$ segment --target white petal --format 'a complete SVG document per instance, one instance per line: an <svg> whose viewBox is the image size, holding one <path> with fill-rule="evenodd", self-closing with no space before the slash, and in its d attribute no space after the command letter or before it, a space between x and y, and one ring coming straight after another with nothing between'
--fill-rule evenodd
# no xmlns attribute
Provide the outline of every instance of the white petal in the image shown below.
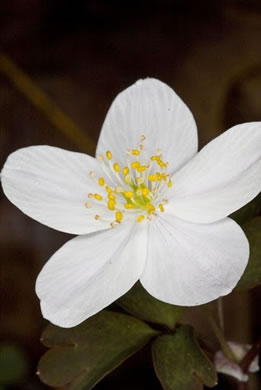
<svg viewBox="0 0 261 390"><path fill-rule="evenodd" d="M169 162L169 172L173 173L188 161L197 151L197 131L194 119L189 109L170 87L156 79L140 80L119 94L114 101L106 117L100 136L97 149L97 154L103 154L107 150L111 150L114 158L124 167L126 163L126 150L138 147L141 135L145 136L144 146L150 155L155 154L157 148L161 149L163 156L163 160Z"/></svg>
<svg viewBox="0 0 261 390"><path fill-rule="evenodd" d="M71 327L76 325L101 310L128 291L139 278L143 270L147 252L147 224L135 224L123 225L101 232L84 236L79 236L69 241L59 250L54 254L44 267L38 277L36 284L36 292L40 299L43 316L55 324L62 327Z"/></svg>
<svg viewBox="0 0 261 390"><path fill-rule="evenodd" d="M248 375L244 374L242 370L238 364L227 359L224 355L222 351L218 351L215 355L214 362L215 367L218 373L220 373L231 376L237 379L238 381L243 382L247 382L248 380Z"/></svg>
<svg viewBox="0 0 261 390"><path fill-rule="evenodd" d="M150 294L162 301L173 304L184 306L200 305L227 294L234 288L241 276L247 264L249 253L249 247L248 242L241 228L232 220L228 218L213 224L196 224L188 223L171 216L165 215L150 222L149 230L148 258L144 272L141 278L141 283Z"/></svg>
<svg viewBox="0 0 261 390"><path fill-rule="evenodd" d="M213 222L223 218L240 208L254 198L261 191L261 122L249 123L236 126L227 131L212 141L207 145L183 168L173 177L173 187L168 195L170 199L168 206L168 212L178 217L192 222L203 223Z"/></svg>
<svg viewBox="0 0 261 390"><path fill-rule="evenodd" d="M66 151L58 148L47 146L34 146L22 149L11 154L8 158L1 173L1 179L4 192L11 202L13 203L27 215L48 226L64 232L75 234L83 234L107 228L110 224L95 220L94 217L97 213L97 208L85 208L85 202L90 200L88 198L88 193L101 191L101 187L90 177L90 171L95 171L98 177L103 174L100 164L96 159L84 154ZM106 206L102 207L97 202L100 212L104 217L108 216L113 220L114 216L110 214Z"/></svg>

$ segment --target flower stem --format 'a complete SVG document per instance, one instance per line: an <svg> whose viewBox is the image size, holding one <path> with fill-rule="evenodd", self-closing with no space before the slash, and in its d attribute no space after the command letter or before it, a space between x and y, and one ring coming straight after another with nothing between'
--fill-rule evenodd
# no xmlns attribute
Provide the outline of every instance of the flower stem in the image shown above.
<svg viewBox="0 0 261 390"><path fill-rule="evenodd" d="M214 319L208 313L207 317L210 324L214 333L215 333L216 337L220 344L222 350L225 356L230 360L238 363L238 361L232 350L226 340L224 335L222 331L216 323Z"/></svg>
<svg viewBox="0 0 261 390"><path fill-rule="evenodd" d="M249 367L251 363L261 350L261 337L251 348L240 362L240 366L243 372L246 373L248 372Z"/></svg>
<svg viewBox="0 0 261 390"><path fill-rule="evenodd" d="M221 296L219 299L218 297L217 304L217 309L218 313L219 325L223 333L224 333L224 321L223 304L223 300Z"/></svg>
<svg viewBox="0 0 261 390"><path fill-rule="evenodd" d="M15 86L34 106L43 112L52 125L68 138L81 150L94 155L95 147L94 143L92 140L73 120L58 107L54 101L45 94L33 80L27 75L6 55L0 51L0 70Z"/></svg>

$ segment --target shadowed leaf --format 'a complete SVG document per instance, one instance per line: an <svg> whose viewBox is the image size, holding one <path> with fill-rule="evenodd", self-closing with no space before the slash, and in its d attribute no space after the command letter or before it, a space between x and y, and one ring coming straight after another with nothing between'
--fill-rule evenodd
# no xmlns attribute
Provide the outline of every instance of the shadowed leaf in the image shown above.
<svg viewBox="0 0 261 390"><path fill-rule="evenodd" d="M143 320L164 325L170 328L170 329L174 329L176 323L180 318L184 309L183 307L171 305L158 300L150 295L142 286L138 281L131 290L116 302L125 310L131 314Z"/></svg>
<svg viewBox="0 0 261 390"><path fill-rule="evenodd" d="M246 269L244 273L237 286L238 289L245 289L252 288L260 284L261 284L261 216L253 219L245 225L244 224L243 229L249 241L250 247L250 256L248 264Z"/></svg>
<svg viewBox="0 0 261 390"><path fill-rule="evenodd" d="M261 211L261 192L260 194L256 196L253 200L229 216L233 219L239 224L242 225L246 223L253 218L259 215Z"/></svg>
<svg viewBox="0 0 261 390"><path fill-rule="evenodd" d="M155 371L164 389L165 390L198 390L203 389L203 384L209 387L215 386L217 382L216 372L212 364L201 350L198 343L194 337L192 328L188 326L180 327L175 334L169 335L164 335L157 338L152 345L152 352Z"/></svg>
<svg viewBox="0 0 261 390"><path fill-rule="evenodd" d="M51 348L40 360L38 368L38 373L42 381L51 386L56 387L66 386L66 389L90 389L107 374L118 366L131 355L141 348L154 336L158 333L142 322L132 317L123 314L106 311L102 311L76 327L67 329L57 327L53 325L49 325L43 333L42 340L43 344Z"/></svg>

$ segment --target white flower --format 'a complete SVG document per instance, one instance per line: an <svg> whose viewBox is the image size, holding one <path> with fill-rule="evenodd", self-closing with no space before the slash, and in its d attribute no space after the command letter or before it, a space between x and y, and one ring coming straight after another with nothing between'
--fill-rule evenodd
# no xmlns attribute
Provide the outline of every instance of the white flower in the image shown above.
<svg viewBox="0 0 261 390"><path fill-rule="evenodd" d="M107 115L97 145L97 158L48 146L33 146L19 150L10 155L1 173L3 189L7 197L27 215L48 226L67 233L78 234L55 253L43 268L37 280L36 290L41 302L43 316L55 324L65 327L74 326L102 309L124 294L139 280L147 291L159 300L177 305L190 306L203 304L229 293L238 282L246 266L249 255L248 241L240 227L227 216L254 198L260 190L261 178L261 123L251 123L235 126L211 142L198 153L197 129L192 115L187 107L170 87L155 79L140 80L117 96Z"/></svg>
<svg viewBox="0 0 261 390"><path fill-rule="evenodd" d="M248 375L243 372L239 364L227 359L224 355L222 351L218 351L215 355L214 362L217 372L231 376L242 382L248 382ZM234 342L230 341L228 343L231 349L235 356L238 360L239 363L251 348L251 345L247 344L241 344ZM254 359L249 366L248 371L250 373L254 373L259 371L258 358L258 354Z"/></svg>

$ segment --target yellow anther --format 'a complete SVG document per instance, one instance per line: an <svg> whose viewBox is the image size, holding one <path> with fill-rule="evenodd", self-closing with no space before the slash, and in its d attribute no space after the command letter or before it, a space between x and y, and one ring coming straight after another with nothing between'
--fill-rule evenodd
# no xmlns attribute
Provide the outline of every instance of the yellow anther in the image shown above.
<svg viewBox="0 0 261 390"><path fill-rule="evenodd" d="M159 208L161 212L164 212L165 210L163 204L159 204Z"/></svg>
<svg viewBox="0 0 261 390"><path fill-rule="evenodd" d="M152 174L151 173L148 177L149 181L156 181L157 180L157 176Z"/></svg>
<svg viewBox="0 0 261 390"><path fill-rule="evenodd" d="M134 195L132 191L127 191L125 192L124 193L124 194L126 198L130 198L134 196L132 195Z"/></svg>
<svg viewBox="0 0 261 390"><path fill-rule="evenodd" d="M104 198L99 194L95 193L94 196L95 199L100 201Z"/></svg>
<svg viewBox="0 0 261 390"><path fill-rule="evenodd" d="M105 188L108 193L111 193L112 191L112 189L108 186L105 187Z"/></svg>
<svg viewBox="0 0 261 390"><path fill-rule="evenodd" d="M142 143L144 141L146 137L143 135L142 135L140 139Z"/></svg>
<svg viewBox="0 0 261 390"><path fill-rule="evenodd" d="M160 159L160 157L156 155L154 156L152 156L151 159L153 161L159 161Z"/></svg>
<svg viewBox="0 0 261 390"><path fill-rule="evenodd" d="M118 163L116 161L113 165L113 167L115 171L115 172L119 172L120 171L120 167Z"/></svg>
<svg viewBox="0 0 261 390"><path fill-rule="evenodd" d="M131 154L134 155L139 155L140 153L140 151L136 149L132 149L134 150L131 150Z"/></svg>
<svg viewBox="0 0 261 390"><path fill-rule="evenodd" d="M98 183L100 186L104 186L104 182L105 182L103 177L100 177L98 181Z"/></svg>
<svg viewBox="0 0 261 390"><path fill-rule="evenodd" d="M94 171L90 171L90 173L89 173L92 178L96 177L95 176L95 172Z"/></svg>
<svg viewBox="0 0 261 390"><path fill-rule="evenodd" d="M113 210L115 209L115 201L111 200L109 200L109 202L107 204L108 209Z"/></svg>
<svg viewBox="0 0 261 390"><path fill-rule="evenodd" d="M109 200L115 201L116 197L115 199L115 196L110 193L107 195L107 196Z"/></svg>
<svg viewBox="0 0 261 390"><path fill-rule="evenodd" d="M146 187L142 189L142 195L146 197L150 192L149 188Z"/></svg>
<svg viewBox="0 0 261 390"><path fill-rule="evenodd" d="M144 218L144 215L139 215L141 216L137 217L136 221L137 219L137 223L138 221L140 224L140 221L141 223Z"/></svg>
<svg viewBox="0 0 261 390"><path fill-rule="evenodd" d="M116 211L115 216L115 218L116 222L120 223L123 217L123 213L120 211Z"/></svg>
<svg viewBox="0 0 261 390"><path fill-rule="evenodd" d="M111 160L112 159L112 155L110 151L106 151L106 156L108 160Z"/></svg>
<svg viewBox="0 0 261 390"><path fill-rule="evenodd" d="M91 193L89 193L88 196L88 198L93 198L93 194Z"/></svg>
<svg viewBox="0 0 261 390"><path fill-rule="evenodd" d="M99 215L95 215L94 219L95 218L97 220L101 219L100 218L100 216Z"/></svg>
<svg viewBox="0 0 261 390"><path fill-rule="evenodd" d="M128 203L124 204L124 206L126 209L130 209L134 207L133 206L131 203Z"/></svg>
<svg viewBox="0 0 261 390"><path fill-rule="evenodd" d="M139 172L145 171L147 167L145 166L139 166L137 169L138 173Z"/></svg>
<svg viewBox="0 0 261 390"><path fill-rule="evenodd" d="M161 181L163 177L162 176L158 171L156 174L156 176L158 181Z"/></svg>
<svg viewBox="0 0 261 390"><path fill-rule="evenodd" d="M168 163L164 163L162 160L160 160L158 161L157 162L160 167L167 167Z"/></svg>
<svg viewBox="0 0 261 390"><path fill-rule="evenodd" d="M140 162L138 161L133 161L135 162L132 162L131 166L133 167L131 168L138 169L136 168L140 167Z"/></svg>
<svg viewBox="0 0 261 390"><path fill-rule="evenodd" d="M129 172L129 168L128 167L124 167L123 170L123 175L126 176Z"/></svg>
<svg viewBox="0 0 261 390"><path fill-rule="evenodd" d="M148 213L150 214L154 212L155 211L155 207L151 204L149 203L144 206L148 209Z"/></svg>
<svg viewBox="0 0 261 390"><path fill-rule="evenodd" d="M168 182L168 186L169 188L172 187L172 181L170 179Z"/></svg>

